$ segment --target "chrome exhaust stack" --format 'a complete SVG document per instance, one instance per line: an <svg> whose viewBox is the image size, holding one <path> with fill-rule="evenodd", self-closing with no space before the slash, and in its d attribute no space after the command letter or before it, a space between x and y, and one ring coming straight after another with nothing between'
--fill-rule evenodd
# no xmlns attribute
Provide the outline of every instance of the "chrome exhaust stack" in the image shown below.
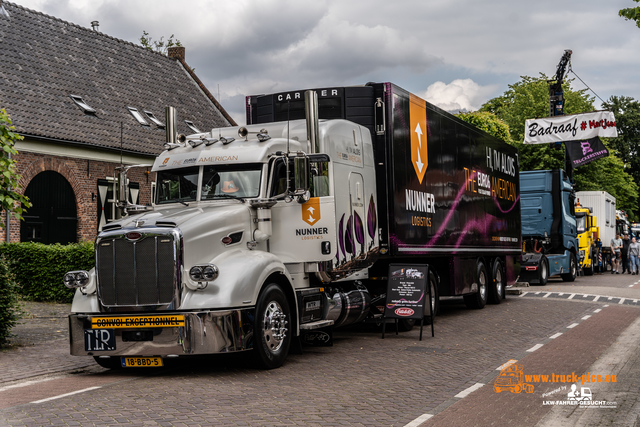
<svg viewBox="0 0 640 427"><path fill-rule="evenodd" d="M321 153L320 149L318 115L318 100L317 93L312 90L305 91L305 113L307 129L307 135L310 146L308 151L311 153Z"/></svg>

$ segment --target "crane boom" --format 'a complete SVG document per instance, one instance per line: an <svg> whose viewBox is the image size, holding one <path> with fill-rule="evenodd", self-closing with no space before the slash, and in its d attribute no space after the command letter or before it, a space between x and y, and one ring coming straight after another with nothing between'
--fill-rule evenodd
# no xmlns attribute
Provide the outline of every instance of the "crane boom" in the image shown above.
<svg viewBox="0 0 640 427"><path fill-rule="evenodd" d="M569 62L573 51L567 48L561 58L556 71L555 79L548 81L549 85L549 116L558 116L563 115L563 107L564 105L562 85L567 65Z"/></svg>

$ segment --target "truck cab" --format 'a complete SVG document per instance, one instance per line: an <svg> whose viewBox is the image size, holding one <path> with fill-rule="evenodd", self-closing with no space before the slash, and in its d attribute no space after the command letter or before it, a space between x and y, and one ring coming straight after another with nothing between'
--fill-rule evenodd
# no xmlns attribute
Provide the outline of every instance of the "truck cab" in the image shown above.
<svg viewBox="0 0 640 427"><path fill-rule="evenodd" d="M585 275L593 275L595 269L598 264L599 252L599 247L598 243L599 235L599 229L597 225L597 218L593 214L593 209L589 207L584 207L580 204L580 200L577 198L575 210L577 227L579 251L579 260L581 268Z"/></svg>
<svg viewBox="0 0 640 427"><path fill-rule="evenodd" d="M523 246L521 280L538 285L545 285L549 277L560 275L564 281L574 281L578 274L578 263L577 258L578 250L577 229L575 209L575 196L572 183L564 170L541 170L520 172L522 236Z"/></svg>

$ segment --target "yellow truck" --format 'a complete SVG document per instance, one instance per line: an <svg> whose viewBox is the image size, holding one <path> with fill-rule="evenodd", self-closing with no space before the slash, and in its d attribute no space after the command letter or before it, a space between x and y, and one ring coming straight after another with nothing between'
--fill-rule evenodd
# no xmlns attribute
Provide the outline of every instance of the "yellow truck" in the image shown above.
<svg viewBox="0 0 640 427"><path fill-rule="evenodd" d="M579 262L582 270L585 275L593 275L593 272L601 265L599 261L600 251L602 244L599 240L599 229L597 225L597 218L593 214L593 208L582 206L578 198L576 204L575 211L577 228L579 252Z"/></svg>

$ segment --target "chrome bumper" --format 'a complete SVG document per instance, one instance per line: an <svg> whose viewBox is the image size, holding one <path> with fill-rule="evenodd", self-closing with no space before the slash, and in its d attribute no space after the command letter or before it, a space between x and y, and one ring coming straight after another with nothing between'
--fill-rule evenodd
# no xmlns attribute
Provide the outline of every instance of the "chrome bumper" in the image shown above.
<svg viewBox="0 0 640 427"><path fill-rule="evenodd" d="M230 310L187 312L181 312L114 314L73 314L69 315L70 354L80 356L155 356L212 354L243 351L251 349L253 344L253 320L254 307L240 310ZM96 350L96 345L88 344L86 335L95 334L96 328L92 329L91 318L136 318L144 316L161 316L164 315L184 315L184 326L174 327L122 327L110 329L105 326L103 336L115 335L115 341L111 336L112 349ZM147 336L142 340L136 341L135 331ZM127 340L122 340L124 332ZM94 347L88 350L86 346Z"/></svg>

